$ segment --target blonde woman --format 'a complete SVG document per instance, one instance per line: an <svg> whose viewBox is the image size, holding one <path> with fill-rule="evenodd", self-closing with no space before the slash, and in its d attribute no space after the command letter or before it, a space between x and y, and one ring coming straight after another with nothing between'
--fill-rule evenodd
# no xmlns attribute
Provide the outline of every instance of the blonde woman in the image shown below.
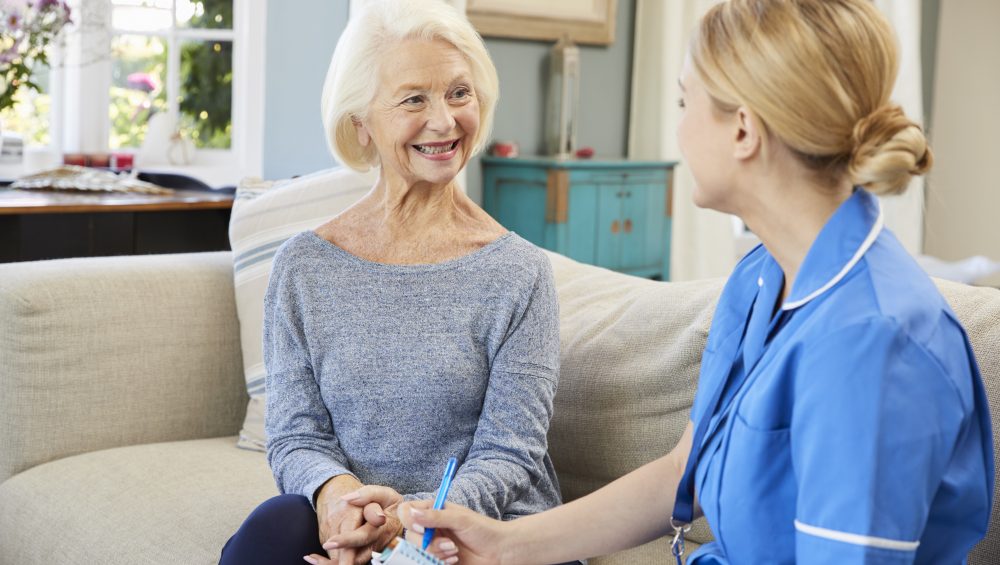
<svg viewBox="0 0 1000 565"><path fill-rule="evenodd" d="M922 131L889 101L898 66L893 34L885 18L867 0L731 0L713 8L701 21L681 78L684 114L678 133L681 149L697 183L696 204L740 216L764 243L740 261L721 296L703 358L700 383L687 431L673 451L590 495L559 508L512 523L495 523L457 505L436 512L420 501L404 506L400 513L410 529L432 528L458 545L461 563L543 563L605 554L671 535L678 564L683 554L683 535L694 516L703 512L717 540L684 557L688 564L835 563L961 563L987 529L993 490L993 461L989 414L979 371L963 330L937 290L884 225L876 194L902 193L913 174L925 173L933 160ZM383 497L379 488L365 488L352 502L360 504Z"/></svg>
<svg viewBox="0 0 1000 565"><path fill-rule="evenodd" d="M550 264L542 251L498 224L457 187L454 176L486 142L497 97L497 74L481 39L464 16L440 0L370 0L340 37L330 66L322 98L322 113L331 147L340 162L359 170L379 169L373 189L355 205L316 229L293 236L277 253L265 301L264 353L267 370L267 455L281 494L256 509L223 549L222 564L363 563L403 530L394 510L401 501L433 498L449 456L460 462L448 497L496 519L511 520L560 504L558 483L546 446L559 365L558 309ZM364 485L382 485L393 500L356 508L341 498ZM455 545L439 539L434 549L454 562ZM352 535L351 547L328 543L334 535Z"/></svg>

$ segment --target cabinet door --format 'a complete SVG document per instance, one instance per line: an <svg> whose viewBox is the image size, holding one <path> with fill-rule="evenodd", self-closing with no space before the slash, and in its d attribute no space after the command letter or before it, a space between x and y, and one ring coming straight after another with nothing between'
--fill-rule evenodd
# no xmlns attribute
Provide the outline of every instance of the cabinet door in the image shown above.
<svg viewBox="0 0 1000 565"><path fill-rule="evenodd" d="M597 248L596 265L606 268L617 270L622 268L623 222L622 224L623 190L621 184L601 184L598 188L598 204L596 238Z"/></svg>
<svg viewBox="0 0 1000 565"><path fill-rule="evenodd" d="M660 272L666 255L666 242L664 233L666 204L665 199L666 192L664 183L651 184L644 183L626 185L622 190L622 251L621 270L641 270L650 274L664 274Z"/></svg>
<svg viewBox="0 0 1000 565"><path fill-rule="evenodd" d="M600 209L599 186L588 182L572 182L569 194L566 251L567 256L577 261L592 264L598 264L598 230Z"/></svg>
<svg viewBox="0 0 1000 565"><path fill-rule="evenodd" d="M546 183L544 174L529 168L504 167L484 170L484 209L502 225L535 245L546 247L550 242L546 241L544 214L546 203Z"/></svg>

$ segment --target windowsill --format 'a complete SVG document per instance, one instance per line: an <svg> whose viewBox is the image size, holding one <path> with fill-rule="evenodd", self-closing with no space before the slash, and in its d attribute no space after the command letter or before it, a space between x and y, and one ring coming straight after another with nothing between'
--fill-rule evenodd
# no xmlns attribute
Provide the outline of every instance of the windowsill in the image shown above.
<svg viewBox="0 0 1000 565"><path fill-rule="evenodd" d="M246 174L231 166L225 165L196 165L180 166L164 164L139 167L139 170L146 172L168 172L186 175L197 179L215 188L226 186L236 186ZM22 163L0 162L0 179L13 180L23 175Z"/></svg>

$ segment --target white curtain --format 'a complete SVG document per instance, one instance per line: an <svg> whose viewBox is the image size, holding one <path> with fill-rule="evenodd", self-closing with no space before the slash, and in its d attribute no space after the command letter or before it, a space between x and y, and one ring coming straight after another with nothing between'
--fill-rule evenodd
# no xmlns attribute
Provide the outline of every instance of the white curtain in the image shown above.
<svg viewBox="0 0 1000 565"><path fill-rule="evenodd" d="M632 159L651 159L682 160L674 133L680 118L678 80L692 30L701 17L717 0L637 0L628 153ZM687 168L682 163L675 169L671 247L671 280L686 280L726 275L735 264L736 256L733 222L729 216L713 211L696 208L692 202L693 180Z"/></svg>
<svg viewBox="0 0 1000 565"><path fill-rule="evenodd" d="M692 31L702 15L719 0L637 0L629 141L629 158L682 160L674 134L681 114L677 104L680 94L677 82ZM671 280L687 280L727 275L739 258L754 242L752 235L744 234L738 221L727 215L695 207L691 201L693 182L690 173L681 163L675 172L671 250ZM922 116L920 58L920 0L876 0L876 4L885 12L896 29L901 43L901 70L894 97L914 120L920 120ZM884 199L887 224L913 254L921 250L923 218L923 182L917 179L904 196Z"/></svg>
<svg viewBox="0 0 1000 565"><path fill-rule="evenodd" d="M923 122L923 101L921 55L921 0L876 0L875 4L887 17L894 27L899 43L900 66L899 73L893 94L893 100L901 105L909 118L919 123ZM897 236L900 241L911 254L918 255L923 252L924 222L924 177L915 177L903 195L882 198L886 224Z"/></svg>

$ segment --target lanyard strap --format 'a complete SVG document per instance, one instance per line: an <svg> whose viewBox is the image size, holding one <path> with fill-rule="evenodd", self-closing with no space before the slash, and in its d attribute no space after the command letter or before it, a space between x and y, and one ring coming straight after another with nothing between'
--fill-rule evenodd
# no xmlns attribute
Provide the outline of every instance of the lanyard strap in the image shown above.
<svg viewBox="0 0 1000 565"><path fill-rule="evenodd" d="M731 401L750 375L750 368L744 367L740 370L734 370L734 364L730 364L727 376L713 392L694 430L691 448L684 471L677 488L674 507L670 520L674 535L671 545L671 551L680 565L684 550L684 535L690 530L694 509L694 477L697 464L705 449L704 440L713 416L719 412L720 406L727 390L732 390ZM733 360L742 354L744 334L735 346L736 352L730 356Z"/></svg>

